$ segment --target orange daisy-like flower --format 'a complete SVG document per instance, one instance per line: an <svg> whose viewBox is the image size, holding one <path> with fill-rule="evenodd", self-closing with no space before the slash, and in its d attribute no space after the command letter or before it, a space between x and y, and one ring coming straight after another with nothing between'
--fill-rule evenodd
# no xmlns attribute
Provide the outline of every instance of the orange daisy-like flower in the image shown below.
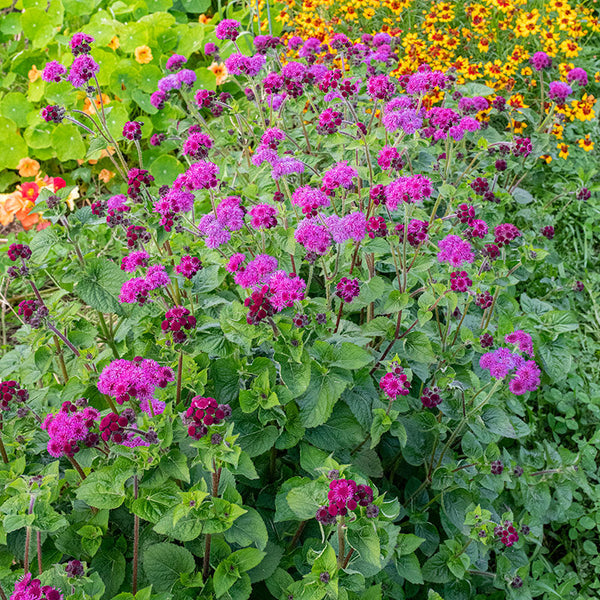
<svg viewBox="0 0 600 600"><path fill-rule="evenodd" d="M36 81L41 77L42 73L42 71L37 68L35 64L34 63L28 73L28 78L31 83L35 82Z"/></svg>
<svg viewBox="0 0 600 600"><path fill-rule="evenodd" d="M17 166L20 177L34 177L38 174L40 170L40 166L39 162L35 160L28 157L25 157L20 160Z"/></svg>
<svg viewBox="0 0 600 600"><path fill-rule="evenodd" d="M140 64L145 64L150 63L153 59L151 48L145 45L143 45L138 47L134 50L135 60Z"/></svg>
<svg viewBox="0 0 600 600"><path fill-rule="evenodd" d="M539 159L543 160L548 164L553 160L551 156L547 154L539 156Z"/></svg>
<svg viewBox="0 0 600 600"><path fill-rule="evenodd" d="M228 76L228 72L226 67L224 63L219 63L213 62L207 69L212 72L216 78L216 85L220 85L225 82Z"/></svg>

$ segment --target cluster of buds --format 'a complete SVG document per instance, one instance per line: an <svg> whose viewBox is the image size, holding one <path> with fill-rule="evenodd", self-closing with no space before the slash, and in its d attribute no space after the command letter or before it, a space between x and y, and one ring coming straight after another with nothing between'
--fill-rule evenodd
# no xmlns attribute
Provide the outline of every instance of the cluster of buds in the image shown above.
<svg viewBox="0 0 600 600"><path fill-rule="evenodd" d="M218 425L231 415L231 407L227 404L218 404L215 398L196 396L192 400L190 406L183 415L182 419L188 430L188 435L194 439L199 440L207 434L211 425Z"/></svg>
<svg viewBox="0 0 600 600"><path fill-rule="evenodd" d="M27 324L31 325L32 328L37 329L41 327L44 321L48 316L49 312L46 306L37 299L21 301L18 307L17 314L22 317L23 321Z"/></svg>
<svg viewBox="0 0 600 600"><path fill-rule="evenodd" d="M492 306L493 302L493 297L489 291L485 291L476 295L475 300L475 304L484 310Z"/></svg>
<svg viewBox="0 0 600 600"><path fill-rule="evenodd" d="M187 336L184 330L189 330L196 326L196 318L192 315L191 315L189 310L183 307L175 307L168 310L161 324L161 328L163 332L171 332L174 343L182 343L186 341Z"/></svg>
<svg viewBox="0 0 600 600"><path fill-rule="evenodd" d="M247 315L247 323L254 325L271 316L276 312L270 301L269 296L270 290L268 285L264 285L260 289L254 290L250 296L245 299L244 305L250 309Z"/></svg>
<svg viewBox="0 0 600 600"><path fill-rule="evenodd" d="M14 262L20 259L21 265L18 267L12 266L8 268L7 273L11 278L16 278L20 276L27 276L30 272L25 262L32 256L32 252L29 246L22 244L11 244L8 251L8 256L10 260Z"/></svg>
<svg viewBox="0 0 600 600"><path fill-rule="evenodd" d="M424 408L433 408L439 405L443 401L439 393L440 389L435 386L431 388L425 387L423 391L420 399Z"/></svg>
<svg viewBox="0 0 600 600"><path fill-rule="evenodd" d="M366 507L366 516L373 519L379 515L379 508L372 504L373 500L373 491L371 487L367 485L358 485L354 480L348 479L335 479L329 483L328 501L328 505L321 506L317 511L315 516L318 521L326 525L336 523L336 516L345 516L350 511L356 510L359 506Z"/></svg>
<svg viewBox="0 0 600 600"><path fill-rule="evenodd" d="M128 194L134 201L139 202L142 198L142 186L149 186L154 181L154 177L146 170L136 168L132 168L128 173Z"/></svg>
<svg viewBox="0 0 600 600"><path fill-rule="evenodd" d="M21 387L14 379L0 383L0 409L5 411L9 409L12 402L24 403L29 399L29 392Z"/></svg>
<svg viewBox="0 0 600 600"><path fill-rule="evenodd" d="M147 243L151 240L151 234L142 226L132 226L134 225L128 227L126 236L127 238L127 244L129 248L135 248L142 244Z"/></svg>
<svg viewBox="0 0 600 600"><path fill-rule="evenodd" d="M133 141L138 141L142 139L142 134L141 127L142 123L135 121L129 121L125 123L123 130L123 137L128 140Z"/></svg>
<svg viewBox="0 0 600 600"><path fill-rule="evenodd" d="M505 520L503 524L499 525L494 528L494 535L500 537L500 541L507 547L511 546L519 540L519 536L516 529L511 521Z"/></svg>

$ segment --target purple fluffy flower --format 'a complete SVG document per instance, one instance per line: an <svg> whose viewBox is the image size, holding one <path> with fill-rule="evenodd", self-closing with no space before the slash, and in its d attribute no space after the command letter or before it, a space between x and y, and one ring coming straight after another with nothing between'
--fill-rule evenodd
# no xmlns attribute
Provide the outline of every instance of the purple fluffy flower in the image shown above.
<svg viewBox="0 0 600 600"><path fill-rule="evenodd" d="M236 40L239 35L240 22L232 19L224 19L218 23L215 29L215 35L217 39L226 40Z"/></svg>
<svg viewBox="0 0 600 600"><path fill-rule="evenodd" d="M263 254L257 256L247 264L245 268L241 269L239 267L234 279L236 284L244 288L249 288L264 282L269 275L276 271L278 264L277 258ZM239 255L237 255L239 260Z"/></svg>
<svg viewBox="0 0 600 600"><path fill-rule="evenodd" d="M588 83L588 75L586 71L581 68L577 67L569 71L567 75L567 83L578 83L580 87L585 87Z"/></svg>
<svg viewBox="0 0 600 600"><path fill-rule="evenodd" d="M520 351L529 355L533 357L534 355L532 339L530 335L525 332L521 330L518 330L506 335L504 339L506 343L511 344L517 345Z"/></svg>
<svg viewBox="0 0 600 600"><path fill-rule="evenodd" d="M549 98L554 101L558 104L564 104L567 97L573 93L572 88L567 84L563 82L557 81L552 81L549 86Z"/></svg>
<svg viewBox="0 0 600 600"><path fill-rule="evenodd" d="M88 54L91 50L90 44L94 42L94 38L86 34L80 33L75 33L70 42L71 51L74 56L77 56L81 54Z"/></svg>
<svg viewBox="0 0 600 600"><path fill-rule="evenodd" d="M66 73L66 68L62 65L56 61L51 61L45 65L42 74L42 79L47 82L60 82Z"/></svg>
<svg viewBox="0 0 600 600"><path fill-rule="evenodd" d="M324 174L323 179L323 187L327 190L332 191L341 187L347 189L353 188L353 178L358 176L358 172L352 167L348 165L348 161L343 161L338 163L337 163Z"/></svg>
<svg viewBox="0 0 600 600"><path fill-rule="evenodd" d="M418 203L431 196L432 192L432 181L423 175L417 174L418 175L404 176L393 181L385 187L386 204L390 210L396 210L401 202L408 203Z"/></svg>
<svg viewBox="0 0 600 600"><path fill-rule="evenodd" d="M87 84L90 79L95 76L99 69L99 67L92 57L86 54L82 54L75 58L70 68L68 78L71 84L75 87L81 87Z"/></svg>
<svg viewBox="0 0 600 600"><path fill-rule="evenodd" d="M295 240L299 243L309 252L313 252L319 255L323 255L327 253L331 245L331 235L325 226L312 219L305 219L298 224L295 233Z"/></svg>
<svg viewBox="0 0 600 600"><path fill-rule="evenodd" d="M466 263L472 263L474 260L474 255L472 247L470 243L460 238L459 236L450 234L438 243L440 250L437 256L439 263L447 263L454 267L460 267Z"/></svg>
<svg viewBox="0 0 600 600"><path fill-rule="evenodd" d="M172 72L176 72L180 70L187 61L187 60L183 55L174 54L168 58L167 62L165 67L167 71Z"/></svg>
<svg viewBox="0 0 600 600"><path fill-rule="evenodd" d="M121 269L129 273L134 273L138 268L147 266L148 260L150 257L148 253L144 251L135 251L127 255L122 258Z"/></svg>
<svg viewBox="0 0 600 600"><path fill-rule="evenodd" d="M530 63L536 71L539 71L550 68L552 64L552 60L546 53L542 51L538 51L530 57Z"/></svg>

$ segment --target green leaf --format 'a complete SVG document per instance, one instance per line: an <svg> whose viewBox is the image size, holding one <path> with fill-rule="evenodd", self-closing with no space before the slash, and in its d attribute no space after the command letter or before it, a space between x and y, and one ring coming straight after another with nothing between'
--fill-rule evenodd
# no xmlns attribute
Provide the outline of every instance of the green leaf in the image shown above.
<svg viewBox="0 0 600 600"><path fill-rule="evenodd" d="M182 4L186 12L191 13L197 14L204 13L211 5L211 0L182 0Z"/></svg>
<svg viewBox="0 0 600 600"><path fill-rule="evenodd" d="M105 586L105 593L107 598L111 598L117 594L125 578L126 561L122 553L114 547L105 548L103 544L99 552L96 553L91 563L91 567L99 574Z"/></svg>
<svg viewBox="0 0 600 600"><path fill-rule="evenodd" d="M114 263L104 258L93 258L86 261L85 272L75 287L75 293L91 307L103 313L111 313L122 314L122 309L118 300L118 296L122 285L126 278L122 270Z"/></svg>
<svg viewBox="0 0 600 600"><path fill-rule="evenodd" d="M301 520L306 520L314 518L317 509L322 505L326 498L326 488L320 481L310 481L308 483L295 487L289 491L286 497L287 503L294 514Z"/></svg>
<svg viewBox="0 0 600 600"><path fill-rule="evenodd" d="M334 369L325 374L320 371L314 361L311 370L311 379L307 391L296 400L300 408L301 423L306 427L315 427L326 422L332 413L335 404L351 381L351 374L345 371Z"/></svg>
<svg viewBox="0 0 600 600"><path fill-rule="evenodd" d="M184 166L173 156L165 154L156 159L151 165L149 170L154 177L157 186L172 184L176 177L185 170ZM200 271L201 274L204 271Z"/></svg>
<svg viewBox="0 0 600 600"><path fill-rule="evenodd" d="M18 134L16 124L10 119L4 117L0 117L0 169L7 168L12 169L16 169L21 158L27 157L28 152L27 145L21 136Z"/></svg>
<svg viewBox="0 0 600 600"><path fill-rule="evenodd" d="M0 116L10 119L19 127L26 127L28 123L27 118L29 112L33 109L33 105L28 101L23 93L17 92L10 92L3 97L0 101Z"/></svg>
<svg viewBox="0 0 600 600"><path fill-rule="evenodd" d="M254 543L259 550L264 550L267 545L268 539L268 534L266 526L258 511L249 507L244 507L247 512L239 517L225 533L225 538L228 543L243 546L249 546Z"/></svg>
<svg viewBox="0 0 600 600"><path fill-rule="evenodd" d="M399 556L402 556L410 554L414 552L418 549L425 540L425 539L417 536L413 534L399 534L398 537L396 550Z"/></svg>
<svg viewBox="0 0 600 600"><path fill-rule="evenodd" d="M373 361L373 357L370 352L352 343L344 342L339 348L335 348L334 355L334 359L329 366L336 367L348 370L357 370L367 365Z"/></svg>
<svg viewBox="0 0 600 600"><path fill-rule="evenodd" d="M22 13L21 23L26 37L33 42L33 47L37 49L45 47L53 38L55 34L54 26L48 18L48 14L40 8L29 8Z"/></svg>
<svg viewBox="0 0 600 600"><path fill-rule="evenodd" d="M158 592L168 592L179 578L183 574L191 573L195 568L195 561L193 556L190 551L185 548L169 543L159 543L148 547L144 552L142 562L145 573L148 580Z"/></svg>
<svg viewBox="0 0 600 600"><path fill-rule="evenodd" d="M379 442L382 435L388 431L389 431L392 424L392 418L383 408L378 408L373 410L374 417L372 423L370 432L371 438L371 448L375 448Z"/></svg>
<svg viewBox="0 0 600 600"><path fill-rule="evenodd" d="M159 466L160 471L165 475L176 480L180 480L189 483L190 481L190 475L186 457L179 449L174 449L161 459Z"/></svg>
<svg viewBox="0 0 600 600"><path fill-rule="evenodd" d="M58 159L62 161L81 159L85 158L86 150L86 146L83 140L79 129L75 124L63 124L57 125L52 134L52 146L56 151Z"/></svg>
<svg viewBox="0 0 600 600"><path fill-rule="evenodd" d="M424 582L419 561L415 554L400 555L396 562L396 568L399 575L415 585L422 585Z"/></svg>
<svg viewBox="0 0 600 600"><path fill-rule="evenodd" d="M124 482L122 478L115 479L109 471L97 471L90 474L81 484L76 492L77 498L85 502L90 506L100 509L113 509L119 507L125 499Z"/></svg>
<svg viewBox="0 0 600 600"><path fill-rule="evenodd" d="M365 518L362 518L348 526L347 534L349 543L358 553L363 561L377 568L381 568L381 554L380 541L373 521L370 521Z"/></svg>

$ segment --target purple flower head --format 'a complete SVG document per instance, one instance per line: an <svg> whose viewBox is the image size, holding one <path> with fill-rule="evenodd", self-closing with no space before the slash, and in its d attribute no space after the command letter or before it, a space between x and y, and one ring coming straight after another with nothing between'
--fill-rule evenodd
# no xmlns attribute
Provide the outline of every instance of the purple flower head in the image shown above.
<svg viewBox="0 0 600 600"><path fill-rule="evenodd" d="M348 165L348 161L343 161L337 163L324 174L323 179L323 187L327 190L332 191L341 187L349 190L353 185L353 178L358 176L358 172L352 167Z"/></svg>
<svg viewBox="0 0 600 600"><path fill-rule="evenodd" d="M167 94L173 90L176 90L181 88L182 83L175 72L164 77L159 80L157 85L158 91L163 92Z"/></svg>
<svg viewBox="0 0 600 600"><path fill-rule="evenodd" d="M226 270L231 273L235 273L239 271L246 258L245 254L241 253L235 253L229 260L226 266Z"/></svg>
<svg viewBox="0 0 600 600"><path fill-rule="evenodd" d="M332 215L325 220L333 241L337 243L342 243L350 239L356 241L360 241L365 238L367 224L366 217L363 212L358 211L347 215L341 218L336 215Z"/></svg>
<svg viewBox="0 0 600 600"><path fill-rule="evenodd" d="M183 153L196 160L204 159L208 156L208 152L212 147L213 143L211 139L207 134L201 133L192 133L184 143L183 148Z"/></svg>
<svg viewBox="0 0 600 600"><path fill-rule="evenodd" d="M342 302L349 303L355 298L360 294L359 279L350 279L346 277L342 277L340 281L336 287L336 295L341 298Z"/></svg>
<svg viewBox="0 0 600 600"><path fill-rule="evenodd" d="M549 98L554 101L558 104L564 104L567 97L573 93L572 88L567 84L563 82L559 81L552 81L549 86Z"/></svg>
<svg viewBox="0 0 600 600"><path fill-rule="evenodd" d="M518 330L506 335L504 339L506 343L516 345L518 346L520 352L527 354L532 357L534 356L533 345L531 336L525 332L521 330Z"/></svg>
<svg viewBox="0 0 600 600"><path fill-rule="evenodd" d="M70 68L68 78L71 84L75 87L81 87L87 84L90 79L99 71L99 67L92 57L86 54L82 54L75 58Z"/></svg>
<svg viewBox="0 0 600 600"><path fill-rule="evenodd" d="M55 457L66 456L72 456L80 450L80 446L85 447L90 435L91 429L95 428L99 413L96 409L87 406L81 410L74 404L68 401L63 403L59 412L55 414L49 413L40 427L46 431L50 438L47 447L48 453Z"/></svg>
<svg viewBox="0 0 600 600"><path fill-rule="evenodd" d="M401 202L408 203L418 203L431 196L433 190L431 180L422 175L403 176L389 183L385 188L386 204L390 210L396 210Z"/></svg>
<svg viewBox="0 0 600 600"><path fill-rule="evenodd" d="M70 47L73 55L77 56L81 54L89 54L91 50L90 44L94 42L94 38L86 34L80 33L75 33L70 42Z"/></svg>
<svg viewBox="0 0 600 600"><path fill-rule="evenodd" d="M217 39L226 40L236 40L239 35L240 22L232 19L225 19L218 23L217 27L215 29L215 35Z"/></svg>
<svg viewBox="0 0 600 600"><path fill-rule="evenodd" d="M521 395L529 391L533 391L537 390L540 384L541 371L533 360L528 360L518 367L513 378L509 384L509 388L512 393L516 395Z"/></svg>
<svg viewBox="0 0 600 600"><path fill-rule="evenodd" d="M180 70L187 61L187 60L183 55L174 54L168 58L165 69L170 72L176 72Z"/></svg>
<svg viewBox="0 0 600 600"><path fill-rule="evenodd" d="M368 79L367 84L367 91L370 97L374 100L382 100L387 101L392 98L396 91L396 86L392 80L386 75L377 75L379 76L374 76Z"/></svg>
<svg viewBox="0 0 600 600"><path fill-rule="evenodd" d="M474 255L472 247L470 243L461 239L459 236L450 234L438 243L440 250L437 256L439 263L447 263L454 267L460 267L466 263L472 263L474 260Z"/></svg>
<svg viewBox="0 0 600 600"><path fill-rule="evenodd" d="M545 69L549 69L552 65L552 60L546 53L542 51L538 51L530 57L530 63L536 71L540 71Z"/></svg>
<svg viewBox="0 0 600 600"><path fill-rule="evenodd" d="M164 91L159 90L151 94L150 101L151 105L155 107L158 111L164 108L167 95Z"/></svg>
<svg viewBox="0 0 600 600"><path fill-rule="evenodd" d="M302 207L302 212L306 217L316 217L319 207L326 207L330 205L329 197L322 191L311 187L312 186L304 186L296 189L292 195L292 204Z"/></svg>
<svg viewBox="0 0 600 600"><path fill-rule="evenodd" d="M228 72L234 75L238 75L242 74L251 77L257 76L267 61L263 55L259 54L249 57L238 53L232 55L226 59L225 64Z"/></svg>
<svg viewBox="0 0 600 600"><path fill-rule="evenodd" d="M278 209L274 206L267 204L259 204L252 207L249 211L249 215L251 219L251 226L256 229L269 229L277 225L277 219Z"/></svg>
<svg viewBox="0 0 600 600"><path fill-rule="evenodd" d="M298 36L293 36L288 39L288 40L287 44L289 49L293 50L297 50L304 42L302 38Z"/></svg>
<svg viewBox="0 0 600 600"><path fill-rule="evenodd" d="M292 307L296 301L301 301L304 297L304 291L306 287L306 282L294 273L288 274L282 270L278 270L268 277L268 282L270 293L269 303L279 312L287 307Z"/></svg>
<svg viewBox="0 0 600 600"><path fill-rule="evenodd" d="M244 210L241 205L241 199L236 196L228 196L221 200L221 201L217 207L217 219L220 226L228 229L231 231L237 231L243 228L244 224Z"/></svg>
<svg viewBox="0 0 600 600"><path fill-rule="evenodd" d="M199 161L192 164L185 173L182 182L184 187L189 190L209 189L217 186L218 184L217 174L219 173L219 167L214 163L206 161Z"/></svg>
<svg viewBox="0 0 600 600"><path fill-rule="evenodd" d="M247 264L245 268L240 269L239 265L244 261L240 257L244 255L238 255L233 256L229 263L236 257L235 263L240 261L237 265L237 272L234 279L236 284L244 288L249 288L265 281L268 275L277 270L278 262L276 258L268 255L258 255Z"/></svg>
<svg viewBox="0 0 600 600"><path fill-rule="evenodd" d="M194 71L187 69L183 69L176 73L177 80L179 81L182 86L186 86L190 89L196 81L197 77Z"/></svg>
<svg viewBox="0 0 600 600"><path fill-rule="evenodd" d="M42 79L47 82L60 82L67 71L65 67L56 61L51 61L45 65L42 74Z"/></svg>
<svg viewBox="0 0 600 600"><path fill-rule="evenodd" d="M215 43L210 42L206 44L205 45L204 49L204 53L206 56L210 56L217 55L219 50Z"/></svg>
<svg viewBox="0 0 600 600"><path fill-rule="evenodd" d="M273 179L278 180L282 177L296 173L300 174L304 172L305 166L303 162L292 157L285 157L275 161L272 166L272 174Z"/></svg>
<svg viewBox="0 0 600 600"><path fill-rule="evenodd" d="M139 268L147 266L148 260L150 257L148 253L144 251L134 251L129 254L124 256L121 263L121 269L129 273L133 273Z"/></svg>
<svg viewBox="0 0 600 600"><path fill-rule="evenodd" d="M568 72L567 77L567 83L578 83L580 87L585 87L588 83L588 75L586 71L582 68L576 67Z"/></svg>
<svg viewBox="0 0 600 600"><path fill-rule="evenodd" d="M180 274L187 279L192 279L203 267L201 260L199 258L188 255L183 255L180 262L175 268L175 272Z"/></svg>
<svg viewBox="0 0 600 600"><path fill-rule="evenodd" d="M280 129L276 128L270 128L265 130L265 131L261 138L261 145L266 146L274 150L276 150L280 143L286 138L286 134Z"/></svg>
<svg viewBox="0 0 600 600"><path fill-rule="evenodd" d="M114 361L105 367L100 375L97 386L99 391L115 398L117 403L121 405L126 402L136 400L141 403L145 403L152 402L153 407L155 400L154 395L157 388L164 388L175 379L173 372L169 367L162 367L153 360L137 357L132 361L121 359ZM142 410L145 407L141 405Z"/></svg>
<svg viewBox="0 0 600 600"><path fill-rule="evenodd" d="M497 379L501 379L507 376L509 372L521 366L525 362L521 356L513 352L508 348L502 347L481 356L479 363L481 368L490 372L491 377Z"/></svg>
<svg viewBox="0 0 600 600"><path fill-rule="evenodd" d="M131 141L136 140L141 140L142 136L141 128L142 124L141 122L133 121L129 121L125 123L122 134L124 138Z"/></svg>
<svg viewBox="0 0 600 600"><path fill-rule="evenodd" d="M325 226L319 223L314 219L304 219L299 223L294 234L295 240L305 248L309 252L313 252L319 255L326 255L331 245L331 235Z"/></svg>

